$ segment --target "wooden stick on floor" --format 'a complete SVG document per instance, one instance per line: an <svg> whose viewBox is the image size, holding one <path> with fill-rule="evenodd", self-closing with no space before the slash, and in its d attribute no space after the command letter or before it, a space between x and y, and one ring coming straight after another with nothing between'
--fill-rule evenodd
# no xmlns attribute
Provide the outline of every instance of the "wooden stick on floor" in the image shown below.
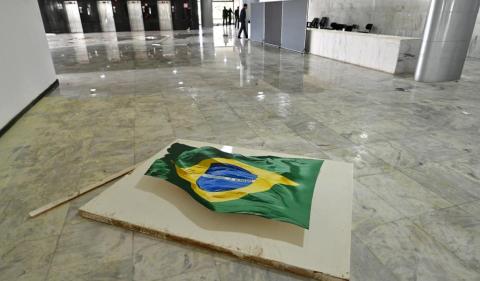
<svg viewBox="0 0 480 281"><path fill-rule="evenodd" d="M74 199L93 190L102 186L107 183L120 177L130 172L135 169L139 165L137 164L124 169L118 172L107 177L101 181L90 185L81 189L80 190L69 195L65 197L54 201L48 204L29 212L30 219L37 216L57 207Z"/></svg>

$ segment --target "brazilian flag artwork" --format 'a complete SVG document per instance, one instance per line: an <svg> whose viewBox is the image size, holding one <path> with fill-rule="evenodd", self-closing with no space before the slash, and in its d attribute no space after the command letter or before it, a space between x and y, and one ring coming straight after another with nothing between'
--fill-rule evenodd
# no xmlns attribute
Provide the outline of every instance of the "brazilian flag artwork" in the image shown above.
<svg viewBox="0 0 480 281"><path fill-rule="evenodd" d="M174 142L167 150L168 152L163 158L155 160L145 175L161 178L181 188L190 194L193 198L204 206L216 212L250 214L294 224L307 229L309 228L311 204L317 177L323 164L322 160L294 158L286 158L270 156L246 156L228 153L209 146L198 148Z"/></svg>

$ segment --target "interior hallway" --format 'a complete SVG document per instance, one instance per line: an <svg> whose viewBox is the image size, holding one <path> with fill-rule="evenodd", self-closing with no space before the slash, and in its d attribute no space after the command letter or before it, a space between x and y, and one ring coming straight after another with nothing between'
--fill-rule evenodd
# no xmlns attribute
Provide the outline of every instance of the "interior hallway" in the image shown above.
<svg viewBox="0 0 480 281"><path fill-rule="evenodd" d="M299 280L305 279L177 243L152 239L140 234L80 218L75 210L106 187L34 219L26 218L29 211L145 159L176 138L182 138L325 158L341 159L355 164L352 247L352 280L480 280L480 121L480 61L471 59L466 62L463 78L460 82L429 84L415 83L411 77L400 77L313 56L300 54L235 39L232 31L218 27L204 31L179 31L171 32L67 34L48 37L60 85L53 93L44 98L16 123L0 140L0 275L2 280Z"/></svg>

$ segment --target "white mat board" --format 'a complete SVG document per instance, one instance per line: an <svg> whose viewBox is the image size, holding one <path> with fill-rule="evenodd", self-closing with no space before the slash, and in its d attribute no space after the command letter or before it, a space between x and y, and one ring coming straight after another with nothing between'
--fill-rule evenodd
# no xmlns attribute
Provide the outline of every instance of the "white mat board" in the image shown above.
<svg viewBox="0 0 480 281"><path fill-rule="evenodd" d="M158 237L165 236L227 252L243 258L252 260L282 269L314 277L320 280L328 280L349 279L352 207L353 171L352 164L325 160L318 177L313 198L309 231L293 225L252 215L216 213L202 206L180 188L160 179L143 175L153 162L167 153L164 149L140 166L130 175L126 176L81 208L80 212L82 216L148 233ZM185 140L176 140L178 142L197 147L212 146L227 152L248 155L267 155L287 157L302 157L293 155L246 149Z"/></svg>

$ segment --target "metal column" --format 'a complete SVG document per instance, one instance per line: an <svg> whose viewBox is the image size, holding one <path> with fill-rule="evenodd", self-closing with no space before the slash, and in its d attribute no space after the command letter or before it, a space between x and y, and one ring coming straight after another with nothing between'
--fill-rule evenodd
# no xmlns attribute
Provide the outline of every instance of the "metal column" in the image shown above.
<svg viewBox="0 0 480 281"><path fill-rule="evenodd" d="M472 35L480 4L480 0L432 0L430 6L425 28L422 45L414 79L421 82L437 82L457 80L461 77L463 67Z"/></svg>
<svg viewBox="0 0 480 281"><path fill-rule="evenodd" d="M206 28L213 27L213 21L212 4L212 0L201 0L201 7L199 7L201 10L201 16L202 28Z"/></svg>

